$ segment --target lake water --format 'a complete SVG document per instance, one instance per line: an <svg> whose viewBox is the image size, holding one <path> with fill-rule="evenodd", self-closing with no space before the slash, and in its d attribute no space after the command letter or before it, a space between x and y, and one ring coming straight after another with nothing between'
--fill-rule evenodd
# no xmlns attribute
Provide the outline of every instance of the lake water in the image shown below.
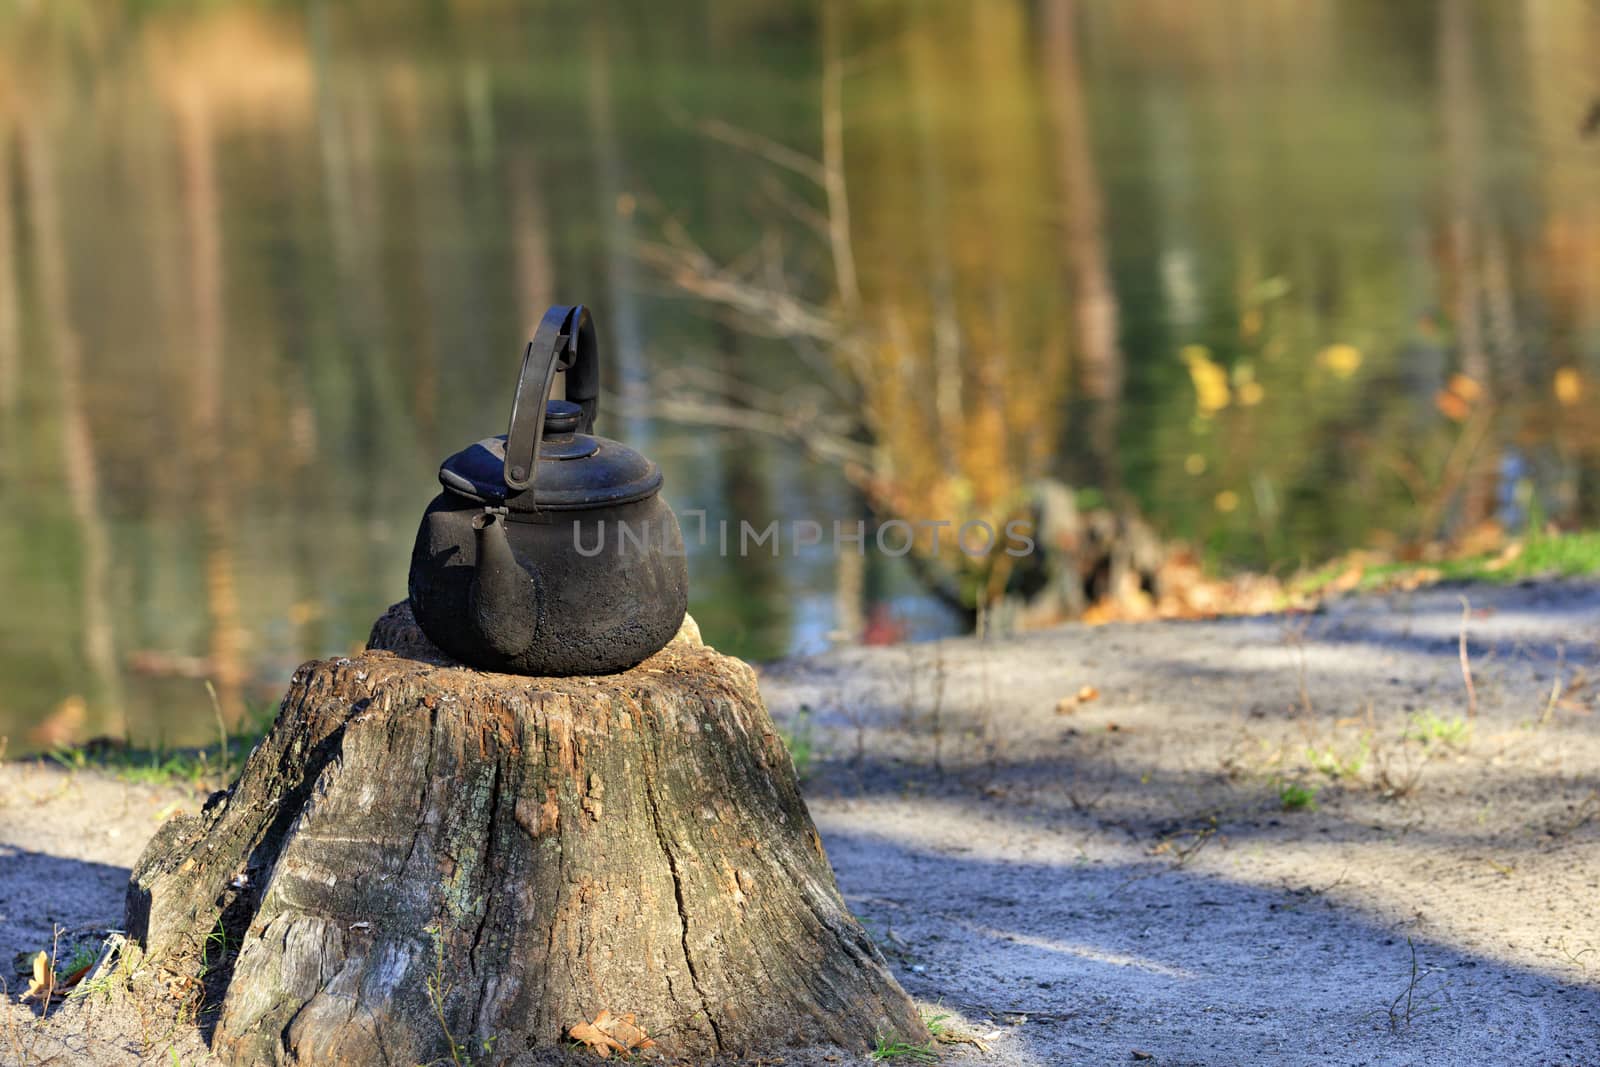
<svg viewBox="0 0 1600 1067"><path fill-rule="evenodd" d="M229 714L269 704L299 660L355 648L384 606L403 597L410 541L444 455L505 425L523 342L546 303L584 301L595 310L606 357L601 427L660 462L674 507L752 523L861 517L863 455L910 507L970 509L1049 476L1138 506L1164 535L1191 540L1217 566L1285 567L1363 545L1399 547L1530 514L1574 525L1596 518L1600 328L1599 6L1582 0L1138 2L521 4L219 3L52 0L0 11L0 726L13 754L105 732L179 744L212 736L211 678ZM927 637L960 625L893 562L845 575L825 550L728 559L707 547L692 554L692 611L717 646L756 659L822 647L858 611L881 633ZM870 446L847 428L853 405L877 431Z"/></svg>

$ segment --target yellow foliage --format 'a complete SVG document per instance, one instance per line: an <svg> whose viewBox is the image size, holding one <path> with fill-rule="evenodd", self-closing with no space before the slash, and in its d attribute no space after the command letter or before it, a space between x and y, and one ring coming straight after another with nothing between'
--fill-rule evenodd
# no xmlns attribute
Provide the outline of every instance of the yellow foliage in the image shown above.
<svg viewBox="0 0 1600 1067"><path fill-rule="evenodd" d="M1562 367L1556 373L1553 383L1553 389L1557 400L1564 408L1576 405L1581 397L1583 386L1579 372L1571 367Z"/></svg>
<svg viewBox="0 0 1600 1067"><path fill-rule="evenodd" d="M1238 508L1240 501L1239 495L1231 490L1224 490L1216 494L1214 501L1214 506L1217 511L1225 514L1233 512Z"/></svg>
<svg viewBox="0 0 1600 1067"><path fill-rule="evenodd" d="M1187 473L1193 476L1197 476L1205 472L1207 468L1207 461L1204 456L1199 453L1192 453L1185 457L1184 468Z"/></svg>
<svg viewBox="0 0 1600 1067"><path fill-rule="evenodd" d="M1346 379L1355 374L1363 362L1363 353L1353 345L1338 343L1323 348L1316 357L1317 364L1330 372L1337 378Z"/></svg>
<svg viewBox="0 0 1600 1067"><path fill-rule="evenodd" d="M1227 407L1231 401L1231 392L1226 371L1210 357L1209 350L1203 345L1192 344L1182 347L1180 357L1186 364L1196 392L1196 405L1198 413L1203 417L1207 417Z"/></svg>
<svg viewBox="0 0 1600 1067"><path fill-rule="evenodd" d="M1237 391L1237 399L1240 406L1249 407L1259 404L1264 397L1264 387L1257 381L1248 381L1240 386Z"/></svg>

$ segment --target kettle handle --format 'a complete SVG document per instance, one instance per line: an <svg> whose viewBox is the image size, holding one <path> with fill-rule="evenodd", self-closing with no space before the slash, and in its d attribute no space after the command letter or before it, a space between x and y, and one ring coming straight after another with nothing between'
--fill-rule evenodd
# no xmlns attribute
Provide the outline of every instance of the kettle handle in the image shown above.
<svg viewBox="0 0 1600 1067"><path fill-rule="evenodd" d="M583 412L577 432L592 433L597 410L599 387L599 368L596 332L587 307L555 305L547 310L525 351L507 434L503 480L513 490L524 490L533 485L539 450L544 433L545 412L556 370L567 370L566 391L568 400L578 404Z"/></svg>

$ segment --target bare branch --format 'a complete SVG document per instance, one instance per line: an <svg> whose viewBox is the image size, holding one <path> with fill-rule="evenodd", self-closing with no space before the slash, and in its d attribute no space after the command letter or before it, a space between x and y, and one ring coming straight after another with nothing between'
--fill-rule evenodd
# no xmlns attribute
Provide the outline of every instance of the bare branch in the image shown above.
<svg viewBox="0 0 1600 1067"><path fill-rule="evenodd" d="M839 323L824 309L750 282L723 269L703 253L694 249L656 243L642 243L637 246L638 257L662 273L687 294L725 306L742 314L751 326L776 337L804 336L820 343L831 344L840 340L842 333Z"/></svg>
<svg viewBox="0 0 1600 1067"><path fill-rule="evenodd" d="M870 449L843 433L830 432L819 427L820 410L802 408L780 413L715 400L693 394L674 393L660 396L629 395L622 398L621 406L629 413L702 426L710 426L754 432L802 445L813 457L838 465L852 481L871 461Z"/></svg>
<svg viewBox="0 0 1600 1067"><path fill-rule="evenodd" d="M820 186L826 185L825 167L815 159L765 136L739 127L720 119L708 118L693 123L696 130L717 141L749 152L773 164L805 177Z"/></svg>
<svg viewBox="0 0 1600 1067"><path fill-rule="evenodd" d="M822 85L823 185L827 197L830 241L834 261L835 279L841 303L846 313L853 314L860 308L861 297L853 251L848 200L845 178L843 152L842 84L844 73L839 39L842 16L836 0L826 5L823 14L823 68Z"/></svg>
<svg viewBox="0 0 1600 1067"><path fill-rule="evenodd" d="M825 214L800 199L782 182L769 174L763 179L761 187L772 202L825 242L828 238L830 223Z"/></svg>

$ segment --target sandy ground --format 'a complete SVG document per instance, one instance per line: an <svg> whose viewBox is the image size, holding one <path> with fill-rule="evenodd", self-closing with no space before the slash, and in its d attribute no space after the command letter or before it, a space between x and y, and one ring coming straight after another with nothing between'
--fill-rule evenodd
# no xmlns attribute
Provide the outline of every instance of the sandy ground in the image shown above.
<svg viewBox="0 0 1600 1067"><path fill-rule="evenodd" d="M1592 706L1600 696L1600 587L1573 582L1502 588L1444 588L1340 602L1313 616L1056 630L1014 639L843 651L766 668L762 684L773 713L802 744L809 802L847 896L912 994L982 1045L939 1045L946 1062L1005 1065L1600 1064L1600 738ZM199 799L31 765L0 765L0 962L47 942L52 923L87 934L117 921L127 867L160 817ZM159 1062L210 1063L194 1030L104 1007L68 1009L44 1024L14 1005L0 1019L0 1063ZM1459 654L1463 594L1476 712L1472 718ZM822 1050L788 1057L789 1066L860 1061ZM1294 807L1291 786L1314 792L1313 807Z"/></svg>

